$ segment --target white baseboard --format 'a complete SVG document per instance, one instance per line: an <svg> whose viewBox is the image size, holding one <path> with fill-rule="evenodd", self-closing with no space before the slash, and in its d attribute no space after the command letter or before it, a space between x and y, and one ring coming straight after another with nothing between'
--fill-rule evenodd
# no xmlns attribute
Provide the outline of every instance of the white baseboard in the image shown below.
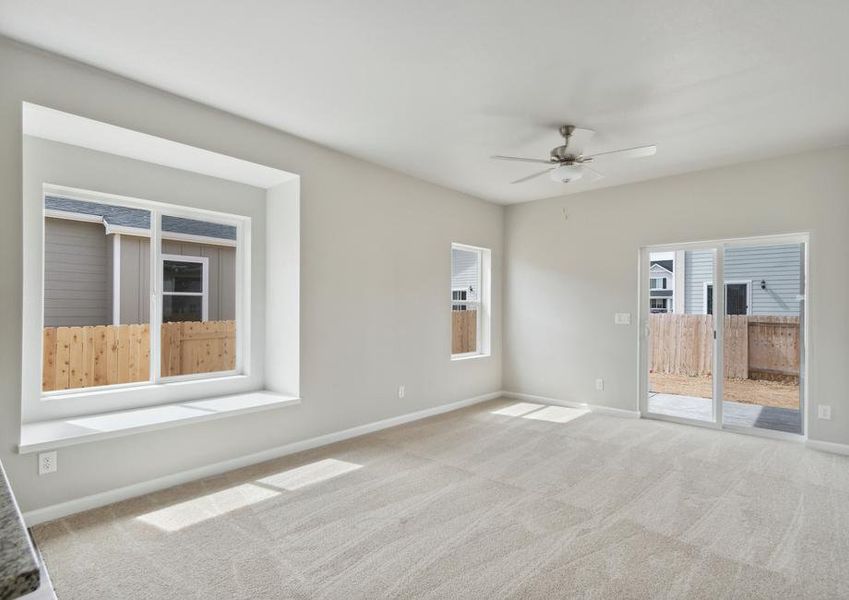
<svg viewBox="0 0 849 600"><path fill-rule="evenodd" d="M168 475L162 477L25 512L23 516L26 526L31 526L163 489L288 455L323 446L414 421L456 410L507 395L500 391L486 394L394 417L315 437L228 460Z"/></svg>
<svg viewBox="0 0 849 600"><path fill-rule="evenodd" d="M805 443L806 447L816 450L844 455L849 455L849 444L845 444L807 439Z"/></svg>
<svg viewBox="0 0 849 600"><path fill-rule="evenodd" d="M607 414L613 416L628 418L640 418L640 412L597 405L553 398L510 391L505 391L501 393L505 397L532 402L584 409L601 414Z"/></svg>

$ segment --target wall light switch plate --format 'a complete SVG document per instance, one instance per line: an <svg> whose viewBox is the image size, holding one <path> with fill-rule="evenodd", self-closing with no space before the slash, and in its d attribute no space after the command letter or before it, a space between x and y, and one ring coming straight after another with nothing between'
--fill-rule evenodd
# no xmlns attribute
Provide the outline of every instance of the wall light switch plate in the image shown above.
<svg viewBox="0 0 849 600"><path fill-rule="evenodd" d="M631 325L631 313L615 313L614 321L616 325Z"/></svg>
<svg viewBox="0 0 849 600"><path fill-rule="evenodd" d="M49 452L38 453L38 469L39 475L44 475L56 472L58 470L57 455L57 451L49 451Z"/></svg>
<svg viewBox="0 0 849 600"><path fill-rule="evenodd" d="M595 387L597 391L604 391L604 380L600 378L595 380Z"/></svg>
<svg viewBox="0 0 849 600"><path fill-rule="evenodd" d="M819 405L817 411L817 415L819 419L830 420L831 418L831 405Z"/></svg>
<svg viewBox="0 0 849 600"><path fill-rule="evenodd" d="M398 389L398 398L402 400L405 396L405 385L400 385Z"/></svg>

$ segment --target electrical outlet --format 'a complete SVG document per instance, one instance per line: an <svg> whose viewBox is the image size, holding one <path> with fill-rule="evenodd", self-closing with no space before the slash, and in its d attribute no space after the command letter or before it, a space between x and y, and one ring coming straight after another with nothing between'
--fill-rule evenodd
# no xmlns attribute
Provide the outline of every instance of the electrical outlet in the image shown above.
<svg viewBox="0 0 849 600"><path fill-rule="evenodd" d="M600 378L595 380L595 387L597 391L604 391L604 380Z"/></svg>
<svg viewBox="0 0 849 600"><path fill-rule="evenodd" d="M831 405L819 405L817 415L819 419L831 420Z"/></svg>
<svg viewBox="0 0 849 600"><path fill-rule="evenodd" d="M404 386L403 384L399 386L398 391L398 398L402 400L405 396L405 384Z"/></svg>
<svg viewBox="0 0 849 600"><path fill-rule="evenodd" d="M56 472L58 470L57 455L57 451L49 451L49 452L38 453L38 469L39 475L44 475Z"/></svg>

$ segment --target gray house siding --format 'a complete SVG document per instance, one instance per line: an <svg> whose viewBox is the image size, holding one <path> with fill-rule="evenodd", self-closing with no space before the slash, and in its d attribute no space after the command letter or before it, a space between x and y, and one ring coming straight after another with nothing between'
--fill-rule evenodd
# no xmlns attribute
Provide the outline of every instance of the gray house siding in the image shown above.
<svg viewBox="0 0 849 600"><path fill-rule="evenodd" d="M101 224L50 218L45 218L44 318L44 327L102 325L111 323L108 301L109 296L107 280L107 241Z"/></svg>
<svg viewBox="0 0 849 600"><path fill-rule="evenodd" d="M475 252L452 248L452 290L468 290L475 287L474 295L470 294L466 299L471 300L477 299L477 289L479 278L478 257L479 255Z"/></svg>
<svg viewBox="0 0 849 600"><path fill-rule="evenodd" d="M44 326L84 326L113 324L114 278L114 235L105 235L103 224L52 218L45 218L45 233ZM120 324L140 324L149 322L150 286L149 238L120 234ZM235 247L164 240L163 253L207 257L209 262L208 301L208 319L213 320L235 320L235 294L236 251Z"/></svg>
<svg viewBox="0 0 849 600"><path fill-rule="evenodd" d="M755 315L779 315L790 316L799 314L799 302L796 297L801 291L801 270L802 253L800 244L729 248L725 255L724 271L726 282L750 281L751 303L749 313ZM685 309L687 313L705 313L704 282L712 282L713 275L712 256L711 252L694 251L685 253ZM766 290L761 290L761 281L766 282Z"/></svg>
<svg viewBox="0 0 849 600"><path fill-rule="evenodd" d="M187 256L200 256L209 258L208 305L208 317L211 321L235 319L235 281L236 249L232 247L163 240L162 253ZM135 236L122 235L121 256L122 265L121 290L121 324L146 323L149 319L149 239ZM129 276L133 273L138 273L137 277Z"/></svg>
<svg viewBox="0 0 849 600"><path fill-rule="evenodd" d="M120 324L141 324L149 322L150 302L150 282L149 239L137 236L121 235L120 254Z"/></svg>

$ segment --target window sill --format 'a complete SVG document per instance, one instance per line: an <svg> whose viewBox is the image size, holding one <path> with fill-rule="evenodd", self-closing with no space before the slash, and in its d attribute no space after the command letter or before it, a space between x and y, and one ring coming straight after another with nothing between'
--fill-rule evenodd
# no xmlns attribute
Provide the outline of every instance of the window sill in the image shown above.
<svg viewBox="0 0 849 600"><path fill-rule="evenodd" d="M452 355L451 357L451 361L461 361L473 359L484 358L488 358L492 355L489 353L472 353L468 354Z"/></svg>
<svg viewBox="0 0 849 600"><path fill-rule="evenodd" d="M130 410L22 424L18 452L22 454L31 453L155 430L279 408L300 403L300 399L266 391L248 393Z"/></svg>

